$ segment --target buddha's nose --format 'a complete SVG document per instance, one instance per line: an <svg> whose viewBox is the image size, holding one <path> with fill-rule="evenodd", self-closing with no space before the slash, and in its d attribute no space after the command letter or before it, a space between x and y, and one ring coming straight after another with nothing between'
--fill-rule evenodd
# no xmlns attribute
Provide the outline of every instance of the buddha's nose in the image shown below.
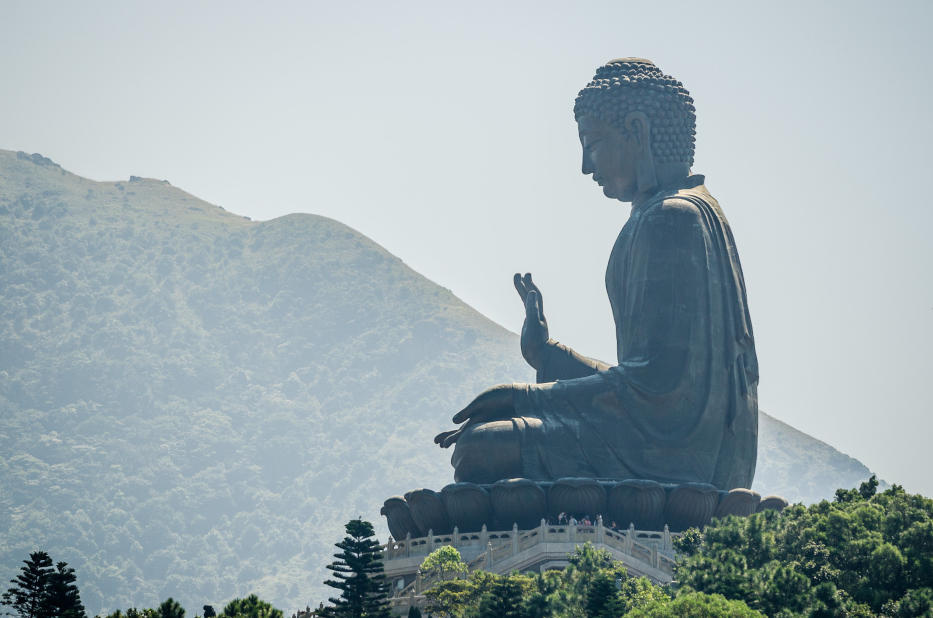
<svg viewBox="0 0 933 618"><path fill-rule="evenodd" d="M584 175L591 174L595 172L595 167L588 153L584 149L582 156L581 171Z"/></svg>

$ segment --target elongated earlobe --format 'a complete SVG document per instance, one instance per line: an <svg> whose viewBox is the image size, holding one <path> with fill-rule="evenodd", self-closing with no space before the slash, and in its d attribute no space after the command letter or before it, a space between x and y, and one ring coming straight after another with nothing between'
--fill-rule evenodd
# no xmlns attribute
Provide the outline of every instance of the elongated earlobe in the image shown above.
<svg viewBox="0 0 933 618"><path fill-rule="evenodd" d="M654 193L658 187L658 181L653 159L650 152L650 144L648 150L648 154L642 157L637 164L636 173L639 193L644 195Z"/></svg>
<svg viewBox="0 0 933 618"><path fill-rule="evenodd" d="M650 138L651 134L650 121L644 112L636 111L627 114L624 123L627 130L633 139L637 140L639 155L639 159L636 166L636 172L638 192L643 195L654 193L659 185L656 172Z"/></svg>

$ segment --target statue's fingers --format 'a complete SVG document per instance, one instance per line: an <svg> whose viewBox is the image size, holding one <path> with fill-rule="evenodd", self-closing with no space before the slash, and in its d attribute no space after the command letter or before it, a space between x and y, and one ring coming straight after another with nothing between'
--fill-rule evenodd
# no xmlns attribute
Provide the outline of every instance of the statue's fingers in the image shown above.
<svg viewBox="0 0 933 618"><path fill-rule="evenodd" d="M434 442L442 447L445 447L444 443L446 439L460 431L459 429L442 432L435 436Z"/></svg>
<svg viewBox="0 0 933 618"><path fill-rule="evenodd" d="M468 420L472 423L484 421L499 414L502 409L512 407L512 385L499 385L482 393L452 418L453 422L458 424Z"/></svg>
<svg viewBox="0 0 933 618"><path fill-rule="evenodd" d="M443 448L448 448L452 445L455 444L463 432L463 428L462 428L450 433L439 445Z"/></svg>
<svg viewBox="0 0 933 618"><path fill-rule="evenodd" d="M487 404L489 391L487 391L474 398L471 402L452 417L452 422L456 424L460 424L470 419L474 419L480 415Z"/></svg>
<svg viewBox="0 0 933 618"><path fill-rule="evenodd" d="M479 400L475 400L453 416L452 421L456 424L462 423L468 419L472 419L482 411L482 403L477 403Z"/></svg>
<svg viewBox="0 0 933 618"><path fill-rule="evenodd" d="M520 273L515 273L513 277L513 284L521 299L525 301L527 294L527 290L525 286Z"/></svg>
<svg viewBox="0 0 933 618"><path fill-rule="evenodd" d="M543 315L543 295L537 285L533 282L531 273L527 273L525 278L523 282L526 288L529 292L534 291L538 297L538 301L542 315Z"/></svg>
<svg viewBox="0 0 933 618"><path fill-rule="evenodd" d="M525 303L526 309L526 320L532 322L543 322L544 318L539 295L533 290L528 292Z"/></svg>

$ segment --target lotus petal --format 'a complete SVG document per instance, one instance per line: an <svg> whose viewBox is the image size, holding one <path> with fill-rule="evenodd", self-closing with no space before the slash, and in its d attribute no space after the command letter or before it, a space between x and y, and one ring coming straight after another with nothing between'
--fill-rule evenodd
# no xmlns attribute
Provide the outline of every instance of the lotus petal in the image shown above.
<svg viewBox="0 0 933 618"><path fill-rule="evenodd" d="M667 500L666 491L660 483L651 480L629 479L621 482L610 488L608 495L608 523L615 522L619 528L626 528L632 523L637 529L646 530L661 530L664 522L664 511Z"/></svg>
<svg viewBox="0 0 933 618"><path fill-rule="evenodd" d="M594 518L606 512L606 492L604 487L595 479L567 477L555 481L547 492L548 512L550 516L556 518L559 513L564 512L577 518L588 515Z"/></svg>
<svg viewBox="0 0 933 618"><path fill-rule="evenodd" d="M387 499L379 512L386 517L389 530L395 540L404 540L409 533L414 538L423 536L422 532L415 523L412 517L408 504L402 496L394 496Z"/></svg>
<svg viewBox="0 0 933 618"><path fill-rule="evenodd" d="M457 527L460 532L470 532L479 531L485 523L488 527L492 522L492 510L489 493L485 488L472 483L462 482L448 485L443 488L441 493L451 525Z"/></svg>
<svg viewBox="0 0 933 618"><path fill-rule="evenodd" d="M761 500L757 507L758 512L769 509L778 511L779 512L788 506L788 501L780 496L774 495L770 495L761 499Z"/></svg>
<svg viewBox="0 0 933 618"><path fill-rule="evenodd" d="M754 514L761 500L761 496L757 492L747 489L736 488L731 490L722 497L714 517L721 518L731 515L744 516Z"/></svg>
<svg viewBox="0 0 933 618"><path fill-rule="evenodd" d="M703 528L709 523L715 512L720 499L719 490L710 484L702 483L684 483L673 488L668 497L665 513L665 519L671 531L678 532L691 527Z"/></svg>
<svg viewBox="0 0 933 618"><path fill-rule="evenodd" d="M493 484L490 491L495 527L499 529L508 529L517 523L520 529L530 529L539 525L541 519L546 518L547 504L544 490L540 485L529 479L504 479Z"/></svg>
<svg viewBox="0 0 933 618"><path fill-rule="evenodd" d="M452 529L441 495L431 489L416 489L405 494L405 498L409 505L412 517L417 526L425 533L431 531L435 534L449 534Z"/></svg>

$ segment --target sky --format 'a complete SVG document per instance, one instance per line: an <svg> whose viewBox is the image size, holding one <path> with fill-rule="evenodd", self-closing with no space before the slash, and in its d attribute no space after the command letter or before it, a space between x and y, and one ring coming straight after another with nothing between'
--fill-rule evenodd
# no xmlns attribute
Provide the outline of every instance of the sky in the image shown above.
<svg viewBox="0 0 933 618"><path fill-rule="evenodd" d="M614 327L603 278L611 245L628 215L630 206L607 198L580 170L580 149L571 105L600 64L617 57L644 56L684 83L697 103L696 166L730 220L742 260L760 364L760 408L860 460L883 478L933 496L933 409L926 387L933 377L933 251L928 162L933 147L931 2L920 2L332 2L57 2L0 0L0 148L42 153L76 174L98 180L121 180L133 175L159 178L237 214L264 221L297 211L325 215L357 229L495 321L516 332L524 312L510 282L513 271L531 271L542 290L552 336L588 355L614 361Z"/></svg>

